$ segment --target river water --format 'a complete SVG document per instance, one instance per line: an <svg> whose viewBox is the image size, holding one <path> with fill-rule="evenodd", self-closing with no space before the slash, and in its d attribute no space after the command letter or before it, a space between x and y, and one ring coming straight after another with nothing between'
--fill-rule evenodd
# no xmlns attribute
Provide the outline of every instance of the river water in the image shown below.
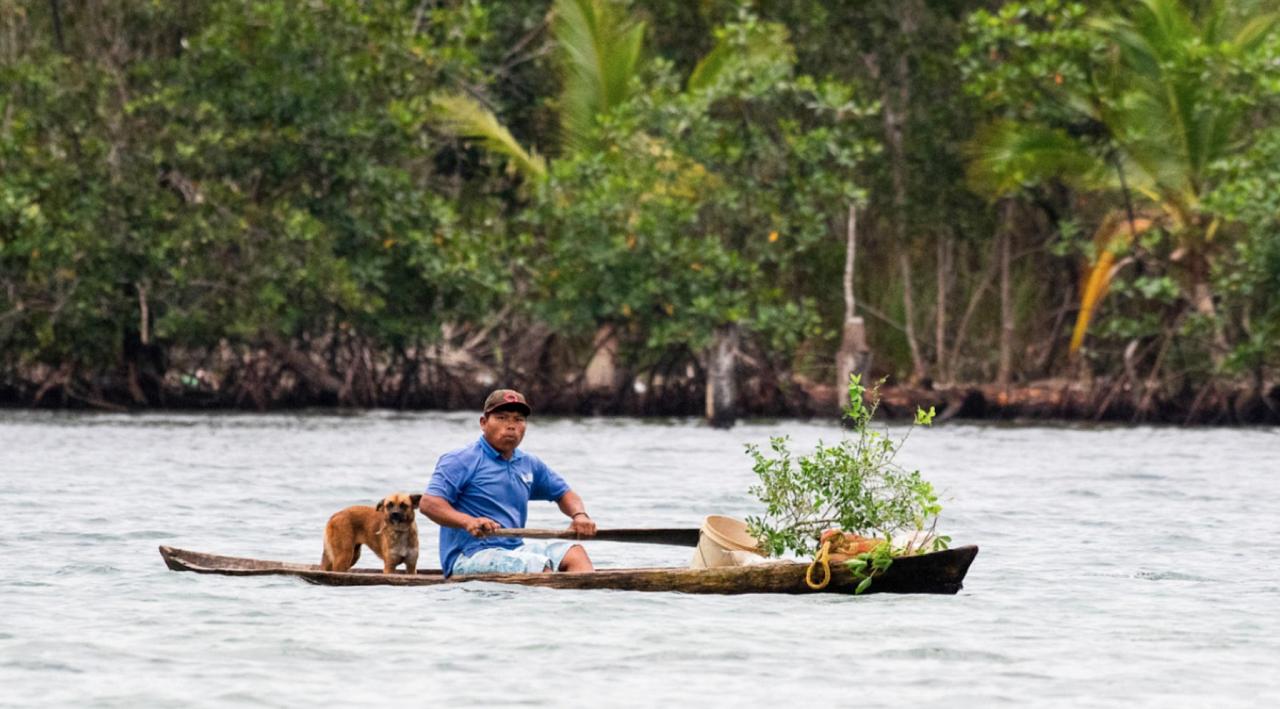
<svg viewBox="0 0 1280 709"><path fill-rule="evenodd" d="M1280 434L1274 429L1016 427L949 424L914 433L902 454L944 493L943 533L982 548L958 596L697 596L606 591L567 591L474 584L419 588L328 588L276 577L237 578L168 572L156 550L160 544L233 555L317 563L325 519L343 506L372 503L393 490L419 491L440 454L478 435L475 414L184 414L122 415L4 412L0 415L0 705L109 707L371 705L438 706L1072 706L1275 706L1280 703ZM753 477L742 445L786 432L800 448L841 435L833 425L788 421L752 422L723 432L684 420L534 418L524 445L566 476L602 527L697 526L707 513L743 516L759 511L747 492ZM590 543L598 566L685 565L690 551L675 547ZM420 517L423 567L438 564L435 527ZM550 503L533 503L530 526L561 526L564 522Z"/></svg>

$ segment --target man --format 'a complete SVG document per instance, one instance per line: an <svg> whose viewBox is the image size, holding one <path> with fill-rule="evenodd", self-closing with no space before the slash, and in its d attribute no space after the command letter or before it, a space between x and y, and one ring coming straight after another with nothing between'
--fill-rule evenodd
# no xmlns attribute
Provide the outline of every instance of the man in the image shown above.
<svg viewBox="0 0 1280 709"><path fill-rule="evenodd" d="M482 435L474 444L442 455L421 500L420 509L427 517L441 526L440 551L442 568L446 577L454 574L543 572L550 571L587 572L595 570L583 546L564 542L525 542L520 538L487 536L496 529L525 527L529 499L551 500L570 520L569 530L587 538L596 535L596 525L587 514L582 500L563 479L537 457L519 450L531 409L524 396L515 390L501 389L488 395L479 421Z"/></svg>

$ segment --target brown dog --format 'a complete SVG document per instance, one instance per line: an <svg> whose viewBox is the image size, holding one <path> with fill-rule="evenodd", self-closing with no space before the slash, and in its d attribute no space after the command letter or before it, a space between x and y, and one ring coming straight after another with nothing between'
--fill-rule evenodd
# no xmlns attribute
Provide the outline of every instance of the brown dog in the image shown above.
<svg viewBox="0 0 1280 709"><path fill-rule="evenodd" d="M383 562L383 573L390 574L402 562L405 566L405 573L415 574L419 547L418 533L414 517L422 495L418 494L393 493L378 503L376 507L352 506L336 513L329 519L324 532L324 549L320 567L326 571L348 571L359 558L362 544L368 546Z"/></svg>

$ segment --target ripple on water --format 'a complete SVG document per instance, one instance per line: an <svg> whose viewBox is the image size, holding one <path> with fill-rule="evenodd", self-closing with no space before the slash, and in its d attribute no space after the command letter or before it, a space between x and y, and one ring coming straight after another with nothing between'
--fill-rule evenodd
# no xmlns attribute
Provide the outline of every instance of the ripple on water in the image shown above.
<svg viewBox="0 0 1280 709"><path fill-rule="evenodd" d="M160 540L171 539L177 534L175 530L144 529L132 531L122 535L122 540Z"/></svg>
<svg viewBox="0 0 1280 709"><path fill-rule="evenodd" d="M459 584L460 590L470 598L499 600L516 598L524 592L536 590L545 591L549 589L512 589L511 587L485 583L468 583L466 584ZM440 591L453 590L441 587L428 587L434 589L439 588Z"/></svg>
<svg viewBox="0 0 1280 709"><path fill-rule="evenodd" d="M75 564L61 566L53 573L58 576L103 575L112 575L121 573L121 569L115 566L109 564L95 563L79 563Z"/></svg>
<svg viewBox="0 0 1280 709"><path fill-rule="evenodd" d="M8 579L0 580L0 588L7 587L26 589L35 588L48 588L55 585L35 579L19 578L17 579Z"/></svg>
<svg viewBox="0 0 1280 709"><path fill-rule="evenodd" d="M1165 480L1170 479L1165 475L1152 473L1138 472L1124 472L1111 476L1116 479L1147 481Z"/></svg>
<svg viewBox="0 0 1280 709"><path fill-rule="evenodd" d="M1217 579L1182 572L1172 571L1149 571L1145 570L1134 573L1131 577L1139 580L1154 581L1173 581L1196 582L1218 582Z"/></svg>
<svg viewBox="0 0 1280 709"><path fill-rule="evenodd" d="M52 541L67 540L71 542L78 542L85 545L90 545L96 543L102 543L123 541L126 537L124 533L101 532L90 532L73 530L71 531L47 531L31 535L28 541Z"/></svg>
<svg viewBox="0 0 1280 709"><path fill-rule="evenodd" d="M71 664L53 659L25 657L21 659L5 662L0 662L0 670L11 669L33 672L50 672L70 674L84 674L84 670Z"/></svg>
<svg viewBox="0 0 1280 709"><path fill-rule="evenodd" d="M1005 664L1014 663L1013 659L1005 655L987 651L959 648L943 647L930 645L904 649L897 649L881 651L875 654L876 657L891 659L920 659Z"/></svg>
<svg viewBox="0 0 1280 709"><path fill-rule="evenodd" d="M670 648L635 652L625 655L626 660L636 663L647 664L658 662L667 663L671 662L712 663L738 662L751 659L752 653L746 649L718 649L699 646L686 649L674 649Z"/></svg>

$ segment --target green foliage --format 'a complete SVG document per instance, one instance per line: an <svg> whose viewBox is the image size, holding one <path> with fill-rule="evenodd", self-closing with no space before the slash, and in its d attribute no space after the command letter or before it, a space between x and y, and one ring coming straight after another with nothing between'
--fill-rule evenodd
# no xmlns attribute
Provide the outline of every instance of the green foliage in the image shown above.
<svg viewBox="0 0 1280 709"><path fill-rule="evenodd" d="M1232 371L1258 374L1263 367L1280 365L1280 349L1274 345L1280 340L1280 130L1273 128L1264 133L1251 150L1230 157L1215 166L1220 186L1205 199L1207 207L1234 224L1224 229L1237 231L1232 246L1224 255L1214 273L1215 290L1233 310L1249 313L1249 318L1238 321L1239 333L1229 364Z"/></svg>
<svg viewBox="0 0 1280 709"><path fill-rule="evenodd" d="M819 444L811 454L794 457L786 437L771 438L771 455L750 444L747 449L760 482L749 490L766 506L765 515L748 518L748 528L769 555L780 555L789 551L804 555L815 553L820 532L835 528L865 536L886 539L886 551L873 554L875 559L888 553L894 538L917 532L932 532L942 508L932 485L916 471L907 471L895 461L910 432L897 439L870 426L878 401L878 386L869 392L869 403L863 399L867 393L855 374L849 384L850 404L844 412L852 435L833 445ZM929 426L934 416L933 409L917 411L914 426ZM932 537L931 544L934 549L945 548L948 537Z"/></svg>
<svg viewBox="0 0 1280 709"><path fill-rule="evenodd" d="M572 153L557 161L535 225L548 258L538 269L542 313L559 329L584 335L604 323L612 325L636 364L656 361L672 349L702 350L718 327L731 322L785 353L818 332L815 307L805 288L813 263L840 245L830 238L829 220L862 195L853 182L854 170L871 151L855 123L869 110L843 85L794 76L792 52L783 28L744 14L717 32L717 47L691 79L681 82L662 61L651 66L647 88L601 118L591 138L601 151Z"/></svg>
<svg viewBox="0 0 1280 709"><path fill-rule="evenodd" d="M431 109L423 99L445 76L474 74L450 47L436 46L428 33L415 33L412 17L391 11L397 3L341 1L298 8L287 2L209 2L190 12L162 2L108 10L95 22L67 17L67 45L91 48L123 32L129 52L61 54L36 40L22 59L4 62L6 116L0 144L0 221L15 223L0 244L0 275L17 309L4 319L6 352L28 360L111 368L125 341L143 331L142 308L146 306L153 336L187 346L211 345L226 337L248 340L354 327L393 345L435 337L446 305L454 316L487 308L487 293L504 283L487 264L489 246L462 222L458 206L440 197L442 182L432 173L436 147L423 137ZM464 42L474 24L464 8L445 18Z"/></svg>
<svg viewBox="0 0 1280 709"><path fill-rule="evenodd" d="M273 331L288 335L313 329L334 318L403 338L431 337L439 305L476 302L466 280L490 278L475 260L484 243L458 225L457 207L438 197L431 164L434 147L423 139L421 127L430 121L431 108L423 99L447 72L468 71L452 63L447 50L414 33L412 20L360 2L338 2L296 13L285 3L257 3L249 11L233 3L219 4L208 30L189 39L189 49L164 89L136 103L138 115L169 121L157 137L156 159L202 189L202 203L192 211L217 224L217 235L187 255L183 282L210 281L226 287L213 305L207 293L198 293L200 310L218 315L233 332ZM465 17L454 17L460 28L468 27ZM225 275L206 272L211 265Z"/></svg>
<svg viewBox="0 0 1280 709"><path fill-rule="evenodd" d="M894 558L892 545L888 542L879 545L871 551L858 554L844 563L858 582L854 590L855 595L864 593L871 585L875 577L884 573L892 565ZM940 545L946 542L940 541Z"/></svg>
<svg viewBox="0 0 1280 709"><path fill-rule="evenodd" d="M1002 3L997 11L977 10L967 18L968 39L957 51L967 92L982 101L988 111L1007 120L1060 126L1080 124L1080 111L1087 111L1098 66L1107 56L1107 42L1090 23L1091 14L1087 4L1068 0L1031 0L1023 2Z"/></svg>
<svg viewBox="0 0 1280 709"><path fill-rule="evenodd" d="M1176 282L1195 313L1187 322L1205 318L1211 321L1198 339L1212 356L1226 343L1224 319L1202 292L1222 245L1213 241L1218 225L1205 218L1201 198L1214 188L1211 166L1247 143L1253 134L1249 120L1280 104L1266 90L1280 75L1274 63L1278 15L1258 8L1176 0L1143 0L1100 13L1090 11L1085 4L1058 0L1005 3L997 12L976 11L969 19L971 41L961 50L969 91L987 101L995 120L973 143L970 183L991 197L1005 197L1030 188L1049 188L1060 181L1103 198L1110 209L1095 238L1095 251L1126 252L1135 235L1114 225L1137 216L1156 218L1173 245L1163 253L1138 245L1136 258L1159 273L1158 283ZM1083 293L1073 346L1078 346L1091 313L1116 272L1095 255L1089 282L1097 286ZM1136 318L1111 330L1124 331L1151 312L1139 310ZM1155 295L1150 282L1133 282L1138 291ZM1158 328L1145 328L1145 336L1158 334Z"/></svg>
<svg viewBox="0 0 1280 709"><path fill-rule="evenodd" d="M990 307L995 198L1020 205L1013 287L1025 377L1062 375L1058 308L1080 278L1079 260L1115 254L1115 277L1087 353L1095 374L1113 374L1168 348L1166 369L1212 377L1204 343L1220 330L1233 347L1223 373L1273 379L1280 334L1280 256L1276 234L1280 45L1273 2L1153 1L898 2L602 0L239 2L104 1L85 5L0 0L0 394L18 371L119 379L148 337L162 371L164 354L258 351L281 339L333 356L335 340L357 338L379 353L424 354L448 332L546 331L555 355L512 370L569 382L603 326L617 337L622 369L697 382L697 361L717 330L733 324L755 382L774 378L790 403L792 370L828 382L839 320L846 209L859 207L859 256L854 286L879 367L900 372L907 347L898 326L912 319L922 351L966 376L987 377L994 364ZM1155 226L1132 244L1087 238L1129 203ZM467 365L506 371L508 354L479 337ZM901 296L905 267L914 268L915 313L907 312ZM1213 290L1193 313L1191 295L1204 284ZM58 34L50 10L63 7Z"/></svg>
<svg viewBox="0 0 1280 709"><path fill-rule="evenodd" d="M980 142L989 166L976 172L1008 193L1010 177L1025 176L1013 184L1102 174L1098 163L1121 161L1130 187L1178 217L1179 225L1191 222L1211 162L1224 155L1240 137L1245 109L1256 103L1260 86L1277 72L1265 66L1267 41L1277 19L1271 12L1237 18L1221 3L1209 3L1203 10L1180 0L1144 0L1108 14L1091 14L1083 3L1056 0L1006 3L997 13L975 12L969 19L971 40L961 50L969 92L984 99L992 112L1009 122ZM1021 146L1013 140L1022 130Z"/></svg>

